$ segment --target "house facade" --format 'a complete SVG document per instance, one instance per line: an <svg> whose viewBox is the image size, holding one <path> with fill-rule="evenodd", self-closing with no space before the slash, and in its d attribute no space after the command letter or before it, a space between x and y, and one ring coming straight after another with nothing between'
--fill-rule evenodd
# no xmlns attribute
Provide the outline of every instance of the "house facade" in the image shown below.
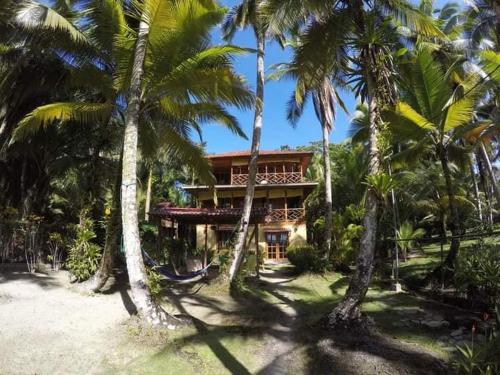
<svg viewBox="0 0 500 375"><path fill-rule="evenodd" d="M286 247L307 244L304 199L317 187L317 182L307 182L304 177L313 153L302 151L286 151L260 151L259 156L253 210L266 211L265 218L255 223L250 223L248 246L249 251L259 251L265 260L278 262L286 260ZM206 186L183 186L184 190L196 198L197 207L201 212L212 213L238 211L242 209L248 177L249 151L209 155L216 181L214 188ZM196 247L200 249L219 250L230 246L235 237L236 223L219 221L215 219L210 221L210 225L204 224L196 224Z"/></svg>

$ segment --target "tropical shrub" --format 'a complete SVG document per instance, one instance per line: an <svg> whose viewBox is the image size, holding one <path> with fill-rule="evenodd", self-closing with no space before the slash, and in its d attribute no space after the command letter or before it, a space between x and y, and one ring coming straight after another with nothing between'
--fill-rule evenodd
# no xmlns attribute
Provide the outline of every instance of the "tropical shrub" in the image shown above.
<svg viewBox="0 0 500 375"><path fill-rule="evenodd" d="M307 271L316 272L322 272L326 269L328 262L321 257L317 249L311 246L308 245L304 246L291 246L287 248L287 257L290 262L294 265L298 272L303 272Z"/></svg>
<svg viewBox="0 0 500 375"><path fill-rule="evenodd" d="M459 374L474 375L491 375L500 373L500 336L498 330L500 323L500 306L497 304L496 311L496 321L489 332L484 332L488 341L481 344L472 342L471 346L466 344L463 346L458 347L458 355L454 364ZM475 326L474 324L472 333L474 336Z"/></svg>
<svg viewBox="0 0 500 375"><path fill-rule="evenodd" d="M348 221L349 221L349 214L346 210L343 215L339 214L333 214L333 221L332 244L332 260L334 265L339 266L346 266L354 260L358 244L363 228L362 226Z"/></svg>
<svg viewBox="0 0 500 375"><path fill-rule="evenodd" d="M500 245L488 245L483 243L479 243L469 248L462 248L459 253L456 263L455 272L455 283L458 291L466 294L468 298L479 299L492 306L500 302Z"/></svg>
<svg viewBox="0 0 500 375"><path fill-rule="evenodd" d="M423 237L426 233L424 229L420 228L414 229L412 224L407 221L402 223L397 231L398 246L401 251L402 255L405 261L407 258L408 252L413 249L415 245L415 241Z"/></svg>
<svg viewBox="0 0 500 375"><path fill-rule="evenodd" d="M66 266L73 276L79 281L84 281L94 274L97 270L101 256L101 247L92 242L96 237L96 236L93 230L93 221L88 217L86 213L82 213L79 224L75 226L75 238L68 251L68 257L66 262Z"/></svg>

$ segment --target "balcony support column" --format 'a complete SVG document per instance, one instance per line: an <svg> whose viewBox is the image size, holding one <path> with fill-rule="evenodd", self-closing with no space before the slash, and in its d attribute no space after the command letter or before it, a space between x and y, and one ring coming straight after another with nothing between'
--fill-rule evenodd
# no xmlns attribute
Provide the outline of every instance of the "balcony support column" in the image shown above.
<svg viewBox="0 0 500 375"><path fill-rule="evenodd" d="M286 188L284 189L285 195L285 221L288 221L288 214L287 197L287 190Z"/></svg>

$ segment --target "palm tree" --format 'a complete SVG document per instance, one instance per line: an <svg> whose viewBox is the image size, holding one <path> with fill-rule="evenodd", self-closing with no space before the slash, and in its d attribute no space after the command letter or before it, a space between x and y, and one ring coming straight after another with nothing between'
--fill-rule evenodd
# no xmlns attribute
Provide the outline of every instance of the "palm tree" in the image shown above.
<svg viewBox="0 0 500 375"><path fill-rule="evenodd" d="M238 236L235 243L234 258L229 270L229 280L231 284L235 281L246 251L245 246L249 228L250 218L256 182L257 166L263 122L264 94L264 85L265 81L264 72L264 57L266 37L266 24L260 9L263 2L262 0L243 0L241 4L233 7L227 15L222 27L226 39L230 40L233 36L238 28L252 27L256 39L257 61L257 66L256 97L250 156L248 178L242 214L239 226Z"/></svg>
<svg viewBox="0 0 500 375"><path fill-rule="evenodd" d="M326 55L329 47L344 43L351 56L352 67L348 69L356 83L355 92L368 106L369 160L368 175L377 176L381 171L379 139L382 124L380 112L383 107L392 104L395 99L394 72L391 54L391 49L402 46L397 42L404 35L397 35L396 23L403 24L411 30L424 35L443 35L427 16L404 0L372 2L363 0L330 2L283 0L268 0L266 7L267 12L271 13L270 20L271 29L284 29L299 28L310 13L317 14L321 22L306 25L304 36L309 54L301 57L313 67L317 66L315 62L320 55ZM357 267L343 300L328 317L332 325L359 321L361 314L359 306L367 291L371 278L377 229L378 203L376 192L369 186L365 201L365 214L363 222L364 229L361 241ZM325 59L320 58L320 67Z"/></svg>
<svg viewBox="0 0 500 375"><path fill-rule="evenodd" d="M92 90L99 89L104 102L91 103L85 102L55 103L39 107L26 116L17 129L16 134L18 138L25 136L54 121L101 121L105 123L109 117L122 111L123 103L122 94L127 97L122 176L122 216L127 263L134 302L139 312L148 323L173 326L175 322L152 300L146 280L139 239L136 197L136 176L137 148L140 130L146 131L151 124L168 124L162 128L163 144L191 165L206 166L198 169L205 182L213 178L205 161L201 150L188 139L190 127L199 128L199 122L215 121L224 125L239 135L244 135L235 118L226 112L224 105L234 105L242 108L250 105L254 100L240 77L234 74L231 67L231 55L245 51L229 46L207 47L207 37L211 27L220 22L225 11L213 2L200 2L196 0L170 1L163 2L147 1L139 8L135 9L139 27L137 34L129 25L120 4L110 0L108 14L103 14L104 7L95 7L96 16L109 16L104 21L90 28L89 33L99 33L100 37L98 50L105 63L95 64L93 59L82 58L83 62L75 73L88 78L79 84ZM111 67L112 76L103 68ZM114 35L108 31L114 24Z"/></svg>
<svg viewBox="0 0 500 375"><path fill-rule="evenodd" d="M311 72L310 66L300 64L300 54L306 52L301 50L300 39L287 43L294 48L297 59L291 63L278 64L275 68L275 73L268 78L273 79L278 79L282 77L292 78L296 82L295 89L288 104L287 117L292 126L296 126L298 121L302 114L308 98L312 97L315 112L322 129L322 143L323 179L325 183L325 195L324 199L325 211L324 242L323 252L326 259L330 259L332 235L332 199L331 166L329 140L330 134L333 129L338 103L345 112L348 112L332 82L334 79L337 86L345 86L345 82L340 79L339 72L345 71L347 58L343 46L332 47L330 51L335 53L337 57L334 61L331 55L328 60L329 64L333 60L336 64L331 66L322 79L313 76L318 75L318 70Z"/></svg>
<svg viewBox="0 0 500 375"><path fill-rule="evenodd" d="M463 133L464 128L469 125L473 118L476 104L479 96L477 87L478 77L471 74L462 79L457 78L457 71L455 65L446 72L441 64L433 58L432 53L427 49L423 47L417 49L417 53L409 75L403 82L403 100L398 102L393 111L388 112L388 118L396 132L404 129L417 142L406 152L415 152L428 144L432 146L433 152L440 163L445 181L450 211L452 239L449 251L445 263L448 267L453 267L453 262L460 246L461 224L456 197L455 189L450 168L450 153L462 153L466 150L460 148L455 142Z"/></svg>

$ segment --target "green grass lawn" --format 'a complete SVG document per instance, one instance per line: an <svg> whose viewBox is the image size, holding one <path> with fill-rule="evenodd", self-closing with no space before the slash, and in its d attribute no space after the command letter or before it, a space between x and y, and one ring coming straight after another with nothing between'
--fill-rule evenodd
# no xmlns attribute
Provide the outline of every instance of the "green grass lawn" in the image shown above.
<svg viewBox="0 0 500 375"><path fill-rule="evenodd" d="M428 273L441 264L442 260L446 258L449 247L449 243L444 245L442 252L439 242L422 246L422 254L416 253L406 261L400 262L399 273L401 280L408 285L419 285ZM477 240L473 239L470 239L461 241L461 249L470 247L477 243ZM486 244L492 244L499 240L498 236L490 236L483 239Z"/></svg>
<svg viewBox="0 0 500 375"><path fill-rule="evenodd" d="M129 335L130 339L124 346L124 351L139 350L140 354L124 368L115 367L109 372L124 373L151 374L160 372L191 374L256 373L270 362L270 356L268 343L280 337L273 325L284 319L277 308L277 304L285 304L297 311L298 317L291 339L296 346L305 348L298 352L296 359L298 368L308 359L306 347L311 343L303 338L309 333L309 328L325 317L341 299L347 287L348 278L337 273L327 273L323 275L307 274L296 276L291 275L289 280L277 283L252 282L241 295L230 294L221 287L209 287L197 292L199 304L209 301L216 301L217 297L228 300L236 301L236 311L221 313L226 307L220 304L212 306L215 314L220 314L222 319L216 324L208 324L196 319L194 326L167 333L157 342L151 343L150 338L157 338L157 333L153 332L149 335L130 329ZM415 325L405 326L400 323L414 310L446 316L455 313L452 309L406 293L395 293L381 288L376 285L370 289L362 309L372 318L381 334L410 345L418 350L430 352L442 359L447 360L451 357L449 347L437 341L440 337L448 335L452 327L436 329Z"/></svg>

